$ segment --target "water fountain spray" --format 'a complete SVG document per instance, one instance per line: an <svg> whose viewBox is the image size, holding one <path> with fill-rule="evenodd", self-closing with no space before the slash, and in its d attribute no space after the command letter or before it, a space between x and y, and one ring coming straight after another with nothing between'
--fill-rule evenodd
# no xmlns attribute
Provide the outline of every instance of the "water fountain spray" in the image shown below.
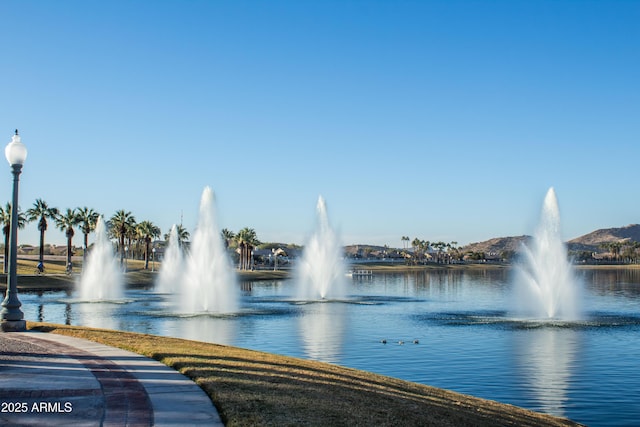
<svg viewBox="0 0 640 427"><path fill-rule="evenodd" d="M579 283L574 275L571 263L568 259L567 249L561 238L559 208L555 190L550 188L545 197L539 225L532 239L530 247L524 246L522 253L524 262L516 267L515 292L515 302L517 314L522 316L546 319L577 320L581 315L580 304L581 300Z"/></svg>
<svg viewBox="0 0 640 427"><path fill-rule="evenodd" d="M198 224L193 236L183 275L178 292L180 296L180 310L188 313L201 312L230 313L238 311L240 297L235 275L229 259L226 253L215 218L214 199L214 193L210 187L206 187L203 191L200 204Z"/></svg>
<svg viewBox="0 0 640 427"><path fill-rule="evenodd" d="M345 297L345 275L346 271L343 259L343 249L337 235L331 227L329 223L325 200L320 196L317 203L317 222L316 231L306 245L297 270L297 275L299 287L299 297L303 299L336 299Z"/></svg>
<svg viewBox="0 0 640 427"><path fill-rule="evenodd" d="M87 258L86 265L83 269L80 280L80 299L87 301L106 300L115 300L123 297L124 280L123 275L114 253L113 246L108 236L106 227L102 215L97 219L95 231L96 240Z"/></svg>

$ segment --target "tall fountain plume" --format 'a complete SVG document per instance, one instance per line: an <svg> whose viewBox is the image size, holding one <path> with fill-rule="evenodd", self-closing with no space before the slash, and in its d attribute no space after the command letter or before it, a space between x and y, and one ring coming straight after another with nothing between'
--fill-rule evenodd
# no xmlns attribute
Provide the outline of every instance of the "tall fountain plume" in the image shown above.
<svg viewBox="0 0 640 427"><path fill-rule="evenodd" d="M568 257L567 250L561 238L559 209L555 190L550 188L545 197L541 215L540 222L529 247L523 247L523 263L516 268L515 289L515 304L518 315L543 319L578 320L581 315L581 291Z"/></svg>
<svg viewBox="0 0 640 427"><path fill-rule="evenodd" d="M343 298L346 292L345 275L346 271L343 259L343 249L337 235L331 227L329 223L325 200L320 196L317 203L317 224L315 232L307 243L301 260L297 270L297 279L300 298L313 300L320 299L336 299Z"/></svg>
<svg viewBox="0 0 640 427"><path fill-rule="evenodd" d="M104 300L113 300L122 298L123 294L124 278L114 253L113 246L108 237L107 230L102 216L100 216L97 221L95 229L95 242L87 258L86 264L83 269L80 280L80 298L85 301Z"/></svg>
<svg viewBox="0 0 640 427"><path fill-rule="evenodd" d="M183 273L184 265L184 258L178 235L177 226L173 225L169 234L169 242L164 254L157 282L157 291L164 293L176 293L179 289L180 279Z"/></svg>
<svg viewBox="0 0 640 427"><path fill-rule="evenodd" d="M191 313L198 312L230 313L238 311L239 306L239 291L231 263L226 253L215 218L214 195L210 187L206 187L203 191L200 204L198 224L193 237L180 287L180 310Z"/></svg>

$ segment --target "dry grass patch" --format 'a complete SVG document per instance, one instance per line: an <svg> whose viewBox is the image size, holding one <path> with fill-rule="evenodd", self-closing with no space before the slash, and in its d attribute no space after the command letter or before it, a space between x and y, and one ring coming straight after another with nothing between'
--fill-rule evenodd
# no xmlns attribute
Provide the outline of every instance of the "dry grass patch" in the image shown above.
<svg viewBox="0 0 640 427"><path fill-rule="evenodd" d="M399 426L492 426L501 425L524 426L548 426L577 425L570 421L532 412L516 407L370 373L328 364L232 347L179 339L132 333L30 322L29 328L78 337L129 350L158 360L190 377L205 390L217 407L226 426Z"/></svg>

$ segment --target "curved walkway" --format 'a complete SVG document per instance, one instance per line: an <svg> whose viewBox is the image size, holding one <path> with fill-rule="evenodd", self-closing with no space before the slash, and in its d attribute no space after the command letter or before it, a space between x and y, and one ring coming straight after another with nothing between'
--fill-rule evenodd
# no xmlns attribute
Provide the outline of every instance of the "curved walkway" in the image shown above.
<svg viewBox="0 0 640 427"><path fill-rule="evenodd" d="M208 396L191 380L174 370L152 359L133 353L85 340L61 335L33 332L15 333L0 333L0 425L25 426L196 426L200 425L215 426L223 425L217 412Z"/></svg>

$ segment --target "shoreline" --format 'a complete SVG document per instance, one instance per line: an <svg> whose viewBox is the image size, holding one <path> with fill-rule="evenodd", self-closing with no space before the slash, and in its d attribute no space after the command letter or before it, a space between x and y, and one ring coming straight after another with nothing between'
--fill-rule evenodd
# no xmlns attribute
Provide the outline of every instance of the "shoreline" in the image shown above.
<svg viewBox="0 0 640 427"><path fill-rule="evenodd" d="M461 273L465 271L473 271L492 270L496 271L513 268L513 264L455 264L441 265L435 264L415 266L405 265L391 265L383 263L373 264L351 264L350 268L371 270L376 274L396 274L445 271L456 271ZM60 274L30 275L19 275L19 284L18 289L23 292L36 292L54 290L73 290L80 274L76 273L72 275ZM293 276L293 270L254 270L256 271L237 272L238 282L254 280L285 280ZM128 288L152 289L154 280L157 276L158 271L133 270L125 274ZM606 270L619 271L640 269L640 265L621 265L575 265L576 270ZM508 408L497 408L506 414L513 410ZM0 280L6 281L6 275L1 275ZM490 404L483 401L480 406ZM0 290L7 287L0 285ZM69 328L82 328L76 326L72 326ZM29 322L36 325L38 322ZM456 402L451 405L455 408ZM59 329L62 325L56 325Z"/></svg>
<svg viewBox="0 0 640 427"><path fill-rule="evenodd" d="M368 270L374 273L411 273L424 271L453 270L461 271L468 270L474 271L487 269L494 270L501 270L513 268L514 264L503 263L443 264L412 265L381 263L354 263L349 265L351 270ZM62 273L48 273L41 275L18 275L18 292L74 291L80 276L78 272L70 275ZM263 270L235 271L239 283L254 281L285 280L293 278L294 270ZM140 270L133 270L124 274L125 286L132 289L152 289L158 271ZM640 264L586 264L584 265L572 265L577 270L640 270ZM7 287L7 274L0 274L0 291L5 292Z"/></svg>
<svg viewBox="0 0 640 427"><path fill-rule="evenodd" d="M449 426L460 425L491 426L496 425L547 426L578 426L583 425L572 420L500 402L329 363L198 341L121 331L35 322L28 322L29 330L74 336L117 347L153 358L189 377L205 391L218 409L225 423L231 425L295 425L290 421L294 417L308 425L326 425L328 419L340 420L341 425L436 425ZM263 369L269 371L271 375L264 375Z"/></svg>

